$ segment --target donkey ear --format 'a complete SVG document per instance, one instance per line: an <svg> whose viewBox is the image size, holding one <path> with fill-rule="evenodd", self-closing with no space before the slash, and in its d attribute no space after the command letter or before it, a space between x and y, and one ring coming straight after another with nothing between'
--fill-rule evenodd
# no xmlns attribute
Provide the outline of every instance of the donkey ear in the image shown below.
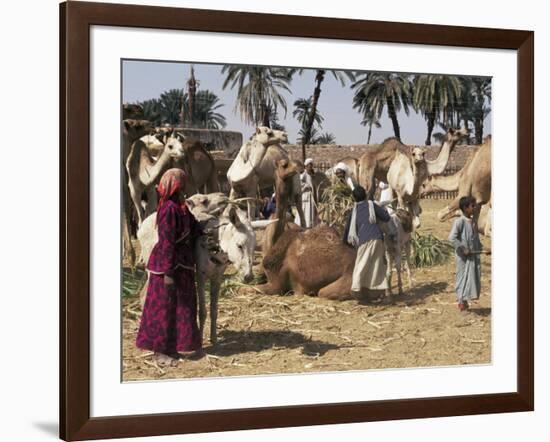
<svg viewBox="0 0 550 442"><path fill-rule="evenodd" d="M131 125L129 121L127 120L123 120L123 122L124 126L127 131L130 129Z"/></svg>
<svg viewBox="0 0 550 442"><path fill-rule="evenodd" d="M451 127L448 129L448 131L452 136L455 132L455 129Z"/></svg>
<svg viewBox="0 0 550 442"><path fill-rule="evenodd" d="M261 131L260 127L257 127L256 130L256 134L260 134L261 132Z"/></svg>

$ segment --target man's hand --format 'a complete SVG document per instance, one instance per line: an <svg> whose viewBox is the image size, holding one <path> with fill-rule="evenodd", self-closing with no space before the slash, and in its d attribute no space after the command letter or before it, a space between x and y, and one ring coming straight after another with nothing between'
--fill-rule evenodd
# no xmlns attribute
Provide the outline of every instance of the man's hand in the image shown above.
<svg viewBox="0 0 550 442"><path fill-rule="evenodd" d="M166 275L164 275L164 283L167 289L172 289L174 285L174 281L173 277Z"/></svg>
<svg viewBox="0 0 550 442"><path fill-rule="evenodd" d="M470 251L469 248L465 247L463 247L462 250L463 250L463 254L464 256L468 256L470 255Z"/></svg>

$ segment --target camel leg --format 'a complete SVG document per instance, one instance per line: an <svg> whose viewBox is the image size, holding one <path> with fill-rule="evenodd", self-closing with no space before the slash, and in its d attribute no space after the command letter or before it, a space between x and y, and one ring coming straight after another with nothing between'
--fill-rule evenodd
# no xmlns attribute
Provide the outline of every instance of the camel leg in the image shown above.
<svg viewBox="0 0 550 442"><path fill-rule="evenodd" d="M197 286L198 308L199 324L199 328L201 339L203 339L204 328L206 317L205 294L205 282L206 276L203 271L198 271L196 277Z"/></svg>
<svg viewBox="0 0 550 442"><path fill-rule="evenodd" d="M217 343L217 327L218 305L219 294L221 283L222 274L219 274L210 280L211 287L210 285L210 341L213 346Z"/></svg>
<svg viewBox="0 0 550 442"><path fill-rule="evenodd" d="M351 292L352 278L352 274L349 272L347 272L339 278L330 284L326 286L319 290L318 296L325 299L342 301L352 299Z"/></svg>
<svg viewBox="0 0 550 442"><path fill-rule="evenodd" d="M393 258L391 253L387 252L386 251L387 268L386 277L387 283L387 287L385 292L387 297L392 295L392 282L393 262Z"/></svg>
<svg viewBox="0 0 550 442"><path fill-rule="evenodd" d="M147 204L146 209L144 212L144 218L146 218L157 210L158 200L157 192L154 186L150 186L146 191L147 197Z"/></svg>
<svg viewBox="0 0 550 442"><path fill-rule="evenodd" d="M286 293L288 284L288 274L287 270L283 268L276 274L263 270L266 274L268 282L264 284L261 284L254 287L259 290L264 294L269 295L283 294Z"/></svg>
<svg viewBox="0 0 550 442"><path fill-rule="evenodd" d="M136 261L136 257L135 250L131 241L130 235L129 224L128 217L127 219L126 213L123 213L122 225L123 243L123 256L127 259L129 264L132 269L135 269Z"/></svg>
<svg viewBox="0 0 550 442"><path fill-rule="evenodd" d="M143 221L144 217L144 210L141 204L141 199L142 189L138 186L134 186L134 182L133 184L132 181L129 181L128 185L130 192L130 196L135 208L138 215L138 222L140 226Z"/></svg>

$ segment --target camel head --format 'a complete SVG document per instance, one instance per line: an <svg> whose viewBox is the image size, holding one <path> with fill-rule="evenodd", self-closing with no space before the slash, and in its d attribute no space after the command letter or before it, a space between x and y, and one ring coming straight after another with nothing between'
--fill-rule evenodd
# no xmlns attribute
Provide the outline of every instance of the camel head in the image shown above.
<svg viewBox="0 0 550 442"><path fill-rule="evenodd" d="M139 119L143 118L144 114L144 111L142 106L138 104L123 104L123 119Z"/></svg>
<svg viewBox="0 0 550 442"><path fill-rule="evenodd" d="M187 206L195 213L198 212L204 212L212 215L219 216L225 209L229 203L229 197L221 192L215 192L217 193L203 194L196 194L186 199Z"/></svg>
<svg viewBox="0 0 550 442"><path fill-rule="evenodd" d="M410 152L412 159L414 163L419 163L425 161L425 156L426 152L425 149L418 147L410 147Z"/></svg>
<svg viewBox="0 0 550 442"><path fill-rule="evenodd" d="M220 247L227 255L229 260L237 270L243 282L248 283L253 277L253 268L256 239L255 233L245 211L233 206L228 206L220 219L219 238Z"/></svg>
<svg viewBox="0 0 550 442"><path fill-rule="evenodd" d="M460 141L467 138L469 135L469 130L466 128L455 129L453 128L449 128L443 140L443 143L447 142L448 143L453 147Z"/></svg>
<svg viewBox="0 0 550 442"><path fill-rule="evenodd" d="M124 119L123 122L123 129L124 135L128 137L128 140L132 143L135 141L148 134L152 131L152 127L151 123L147 120L129 119Z"/></svg>
<svg viewBox="0 0 550 442"><path fill-rule="evenodd" d="M292 177L297 174L299 170L299 166L296 162L283 158L275 162L276 167L275 172L276 177L281 180L284 181Z"/></svg>
<svg viewBox="0 0 550 442"><path fill-rule="evenodd" d="M433 177L430 176L423 182L420 188L419 193L420 197L422 198L426 196L435 192L436 192L436 188L433 184Z"/></svg>
<svg viewBox="0 0 550 442"><path fill-rule="evenodd" d="M183 159L185 155L186 151L184 144L185 139L182 134L174 130L171 132L166 134L163 139L165 146L165 150L172 159L177 161Z"/></svg>
<svg viewBox="0 0 550 442"><path fill-rule="evenodd" d="M288 137L286 132L278 130L274 130L270 128L263 126L257 127L255 135L253 137L256 141L262 144L266 147L277 144L284 144L288 143Z"/></svg>

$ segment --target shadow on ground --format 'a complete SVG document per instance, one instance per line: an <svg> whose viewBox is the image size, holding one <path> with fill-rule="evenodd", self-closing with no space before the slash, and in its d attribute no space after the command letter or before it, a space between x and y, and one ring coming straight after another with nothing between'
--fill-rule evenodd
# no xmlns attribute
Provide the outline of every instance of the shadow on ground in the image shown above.
<svg viewBox="0 0 550 442"><path fill-rule="evenodd" d="M286 331L242 331L224 330L219 333L218 344L214 347L207 349L207 352L214 355L225 356L250 352L259 352L273 348L279 348L292 349L301 348L303 353L307 355L324 355L328 350L339 349L338 345L313 340L298 332Z"/></svg>

